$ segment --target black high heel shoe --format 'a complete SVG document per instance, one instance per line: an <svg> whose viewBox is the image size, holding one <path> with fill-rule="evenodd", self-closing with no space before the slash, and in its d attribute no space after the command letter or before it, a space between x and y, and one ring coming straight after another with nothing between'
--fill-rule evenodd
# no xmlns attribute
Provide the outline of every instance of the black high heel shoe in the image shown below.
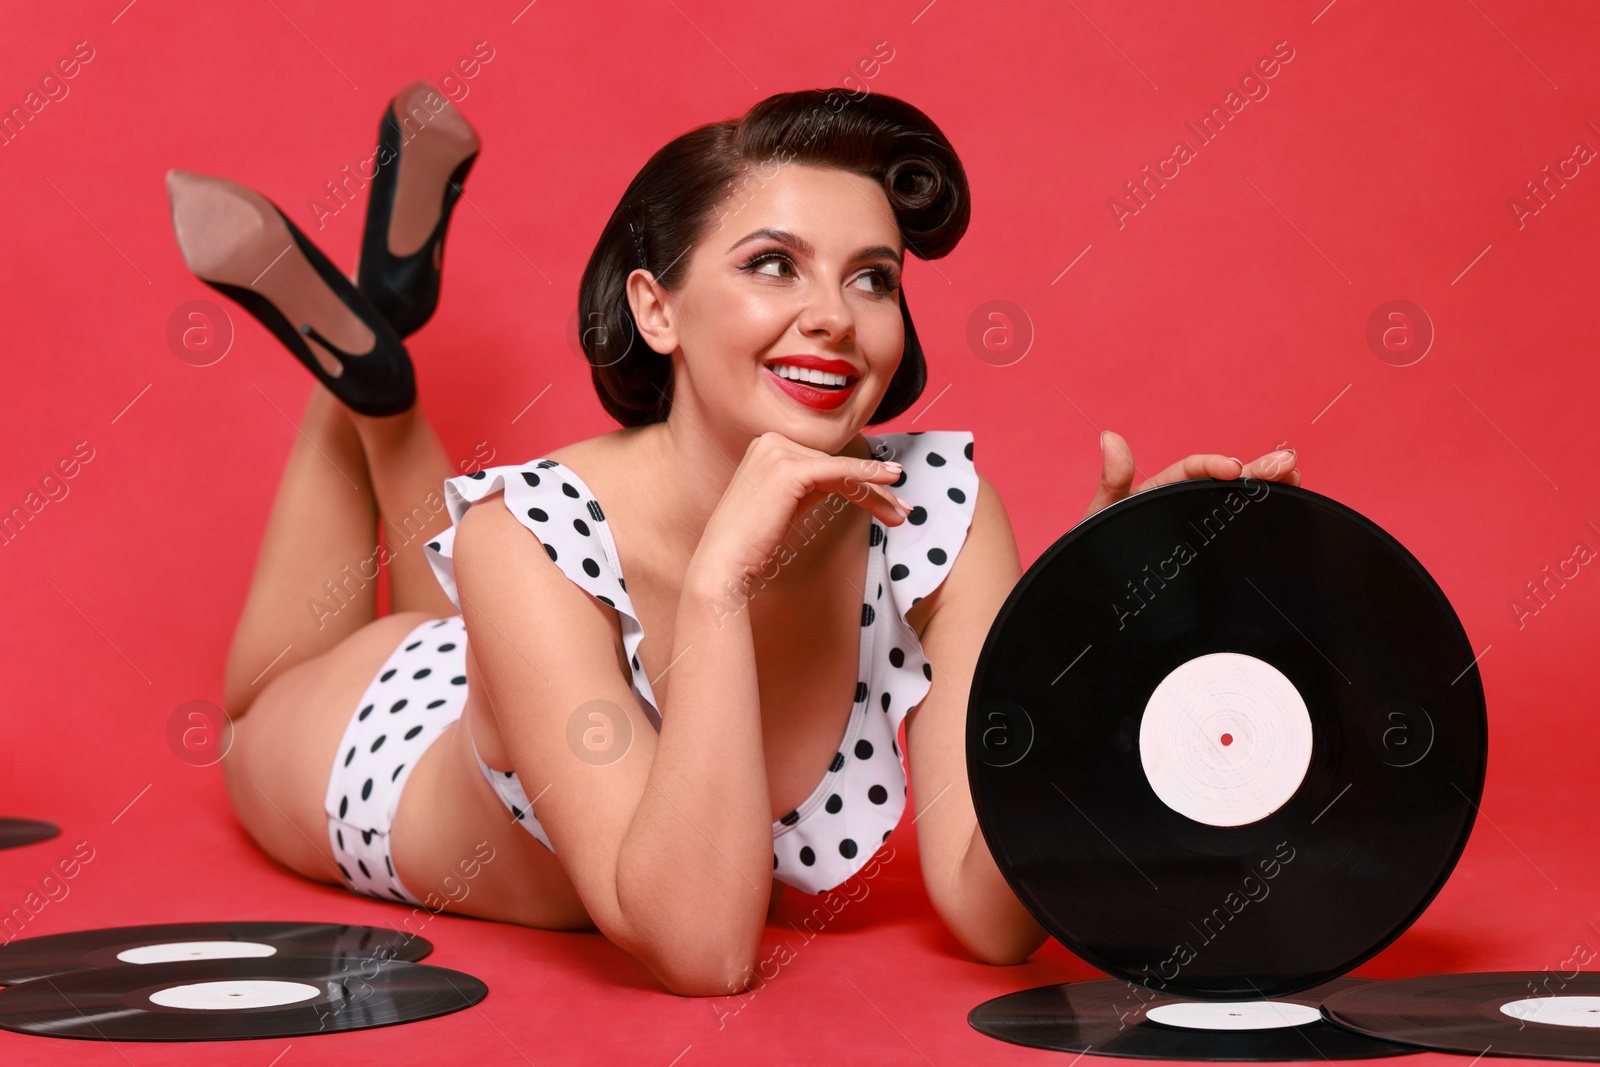
<svg viewBox="0 0 1600 1067"><path fill-rule="evenodd" d="M379 125L378 165L369 191L357 277L357 285L403 339L420 328L434 314L440 293L443 246L451 214L482 144L476 133L456 107L423 79L408 84L391 101ZM421 241L412 251L400 253L390 250L397 226L402 249ZM402 121L413 131L403 137ZM402 158L406 177L401 183ZM437 110L430 106L433 101L442 104Z"/></svg>
<svg viewBox="0 0 1600 1067"><path fill-rule="evenodd" d="M416 399L415 372L402 340L380 312L270 200L247 187L228 180L174 169L166 175L175 235L188 268L204 283L236 302L269 329L343 404L360 414L380 417L411 409ZM338 370L331 373L311 347L312 342L328 353Z"/></svg>

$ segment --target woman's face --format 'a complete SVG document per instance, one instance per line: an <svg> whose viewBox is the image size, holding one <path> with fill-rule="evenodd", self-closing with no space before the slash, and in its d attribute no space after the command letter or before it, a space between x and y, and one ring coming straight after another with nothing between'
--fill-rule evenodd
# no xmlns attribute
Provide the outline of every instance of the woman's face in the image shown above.
<svg viewBox="0 0 1600 1067"><path fill-rule="evenodd" d="M757 172L715 212L718 219L690 251L683 283L672 293L650 283L646 272L635 272L628 285L641 334L655 351L672 356L674 367L673 409L700 426L712 426L734 438L750 438L772 429L808 447L835 454L856 436L874 412L900 362L904 347L904 327L898 299L904 248L885 193L876 181L838 168L789 164ZM844 390L785 385L771 365L790 357L820 357L848 378Z"/></svg>

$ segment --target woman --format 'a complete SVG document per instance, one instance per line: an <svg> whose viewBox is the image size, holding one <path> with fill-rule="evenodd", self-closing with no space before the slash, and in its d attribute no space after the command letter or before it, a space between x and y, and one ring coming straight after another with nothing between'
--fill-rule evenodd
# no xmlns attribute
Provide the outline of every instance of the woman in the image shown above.
<svg viewBox="0 0 1600 1067"><path fill-rule="evenodd" d="M774 95L736 120L704 125L669 142L635 176L603 230L579 287L582 342L601 403L623 428L521 463L455 475L420 410L402 337L425 322L437 298L444 228L478 144L466 121L417 82L386 111L357 285L350 284L265 198L232 184L173 171L174 223L190 269L262 319L319 379L287 466L229 661L226 702L236 733L223 767L240 821L268 853L303 876L408 904L471 869L469 888L447 910L549 929L598 929L681 995L724 995L747 986L766 917L785 883L822 893L862 869L890 834L914 786L922 870L934 909L978 960L1021 962L1047 936L1011 893L979 833L965 776L964 711L975 661L992 620L1022 572L1007 515L963 432L863 433L910 408L927 375L899 284L905 253L936 259L956 247L970 216L966 175L949 141L923 113L894 97L817 90ZM393 613L376 619L367 588L310 619L304 603L352 561L374 556L376 521L391 529ZM1222 455L1192 455L1139 487L1196 476L1299 478L1276 452L1248 468ZM1108 433L1104 475L1089 512L1129 494L1134 465L1121 438ZM906 719L908 783L896 735Z"/></svg>

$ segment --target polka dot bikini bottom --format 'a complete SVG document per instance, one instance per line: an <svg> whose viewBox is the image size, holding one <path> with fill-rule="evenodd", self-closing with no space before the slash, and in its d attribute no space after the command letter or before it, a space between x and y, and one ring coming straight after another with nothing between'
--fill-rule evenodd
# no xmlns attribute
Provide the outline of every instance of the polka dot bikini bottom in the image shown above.
<svg viewBox="0 0 1600 1067"><path fill-rule="evenodd" d="M349 889L358 893L417 905L422 901L401 883L394 870L389 835L403 789L412 769L431 743L461 715L468 693L465 662L467 634L460 615L419 624L398 644L361 697L342 738L325 796L330 845Z"/></svg>

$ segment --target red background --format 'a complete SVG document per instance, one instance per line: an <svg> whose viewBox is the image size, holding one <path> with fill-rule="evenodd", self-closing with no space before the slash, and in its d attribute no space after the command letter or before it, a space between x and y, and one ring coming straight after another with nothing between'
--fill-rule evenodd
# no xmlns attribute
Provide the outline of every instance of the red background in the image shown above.
<svg viewBox="0 0 1600 1067"><path fill-rule="evenodd" d="M0 20L0 104L9 109L83 39L95 56L0 154L7 340L0 368L1 506L17 505L82 440L94 456L1 552L5 732L0 812L58 822L60 838L0 854L0 906L9 911L81 839L96 855L24 933L210 918L399 922L400 908L296 878L256 850L230 812L219 768L193 769L166 747L167 718L185 700L221 700L222 667L280 471L313 380L262 327L229 304L238 335L224 360L199 368L174 357L165 330L180 303L216 296L187 272L173 239L163 175L173 166L241 180L272 198L346 270L354 269L364 198L317 226L310 199L370 152L389 95L416 76L441 81L484 40L495 55L452 92L486 143L452 227L442 310L410 343L425 405L455 461L486 442L502 464L612 429L564 335L591 243L630 176L670 137L785 89L837 85L886 41L893 57L866 83L926 110L960 151L973 185L972 229L951 257L906 272L932 381L913 410L874 431L971 428L978 462L1008 505L1026 566L1082 516L1099 476L1098 429L1125 435L1144 477L1194 451L1254 457L1286 442L1298 449L1306 485L1367 515L1411 549L1449 595L1479 653L1493 740L1481 817L1455 873L1419 922L1357 974L1381 976L1560 966L1577 948L1600 949L1592 640L1600 618L1600 580L1588 565L1520 623L1511 604L1581 542L1600 549L1600 480L1593 461L1595 244L1600 234L1600 169L1591 162L1521 223L1509 202L1581 142L1600 149L1595 9L1491 0L1394 5L1369 0L1128 6L1109 3L828 2L773 6L705 0L213 4L102 0L85 5L10 5ZM964 1013L992 995L1097 974L1053 941L1016 969L970 961L929 909L914 857L913 798L883 874L744 1004L673 997L604 938L437 916L431 962L476 973L493 991L479 1007L421 1024L227 1049L236 1061L389 1063L416 1058L553 1063L588 1054L621 1062L1059 1062L971 1031ZM1107 203L1179 138L1283 40L1295 56L1195 159L1120 227ZM0 1033L7 1062L212 1063L219 1048L66 1042ZM1392 298L1420 304L1437 334L1421 361L1395 367L1367 346L1367 318ZM1036 335L1024 359L979 358L965 340L970 317L996 298L1020 306ZM792 894L767 937L802 942L791 926L821 900Z"/></svg>

